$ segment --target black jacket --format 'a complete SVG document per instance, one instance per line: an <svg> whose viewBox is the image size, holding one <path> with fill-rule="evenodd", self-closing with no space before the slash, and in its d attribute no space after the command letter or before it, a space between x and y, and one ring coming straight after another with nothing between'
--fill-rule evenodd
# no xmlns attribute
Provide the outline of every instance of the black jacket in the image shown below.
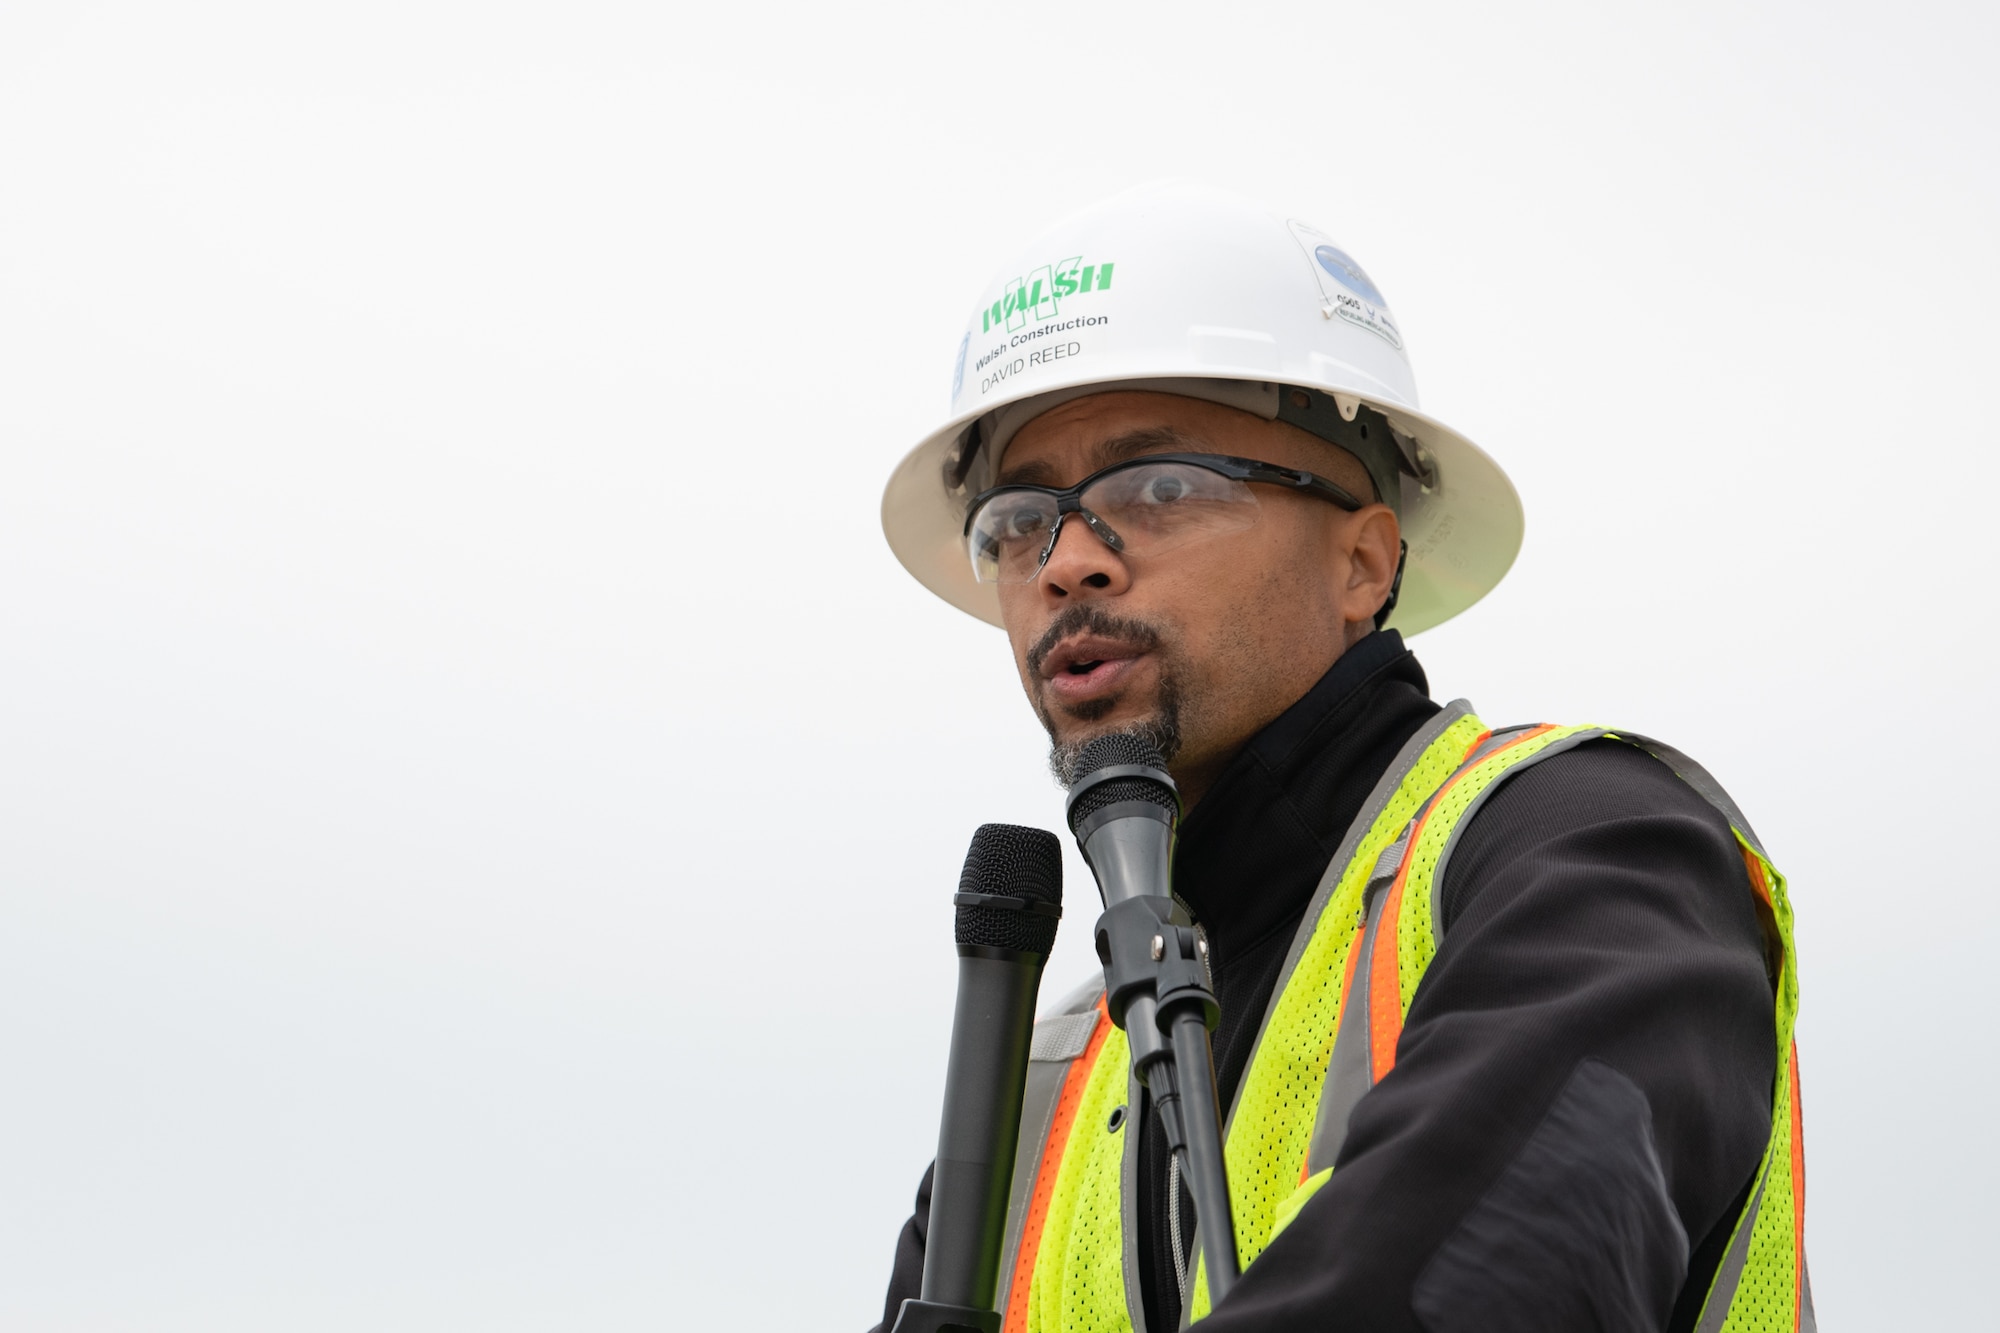
<svg viewBox="0 0 2000 1333"><path fill-rule="evenodd" d="M1620 742L1594 741L1535 765L1496 789L1463 829L1441 889L1446 936L1410 1008L1392 1072L1357 1104L1333 1175L1202 1325L1215 1333L1316 1329L1453 1331L1690 1330L1768 1137L1775 1053L1773 997L1745 868L1725 819L1658 761ZM1307 695L1253 739L1181 827L1174 888L1207 931L1222 1020L1213 1038L1221 1099L1231 1104L1287 951L1318 881L1363 802L1402 745L1437 711L1420 667L1392 630L1352 647ZM1166 1215L1167 1160L1156 1118L1140 1114L1139 1263L1146 1326L1153 1333L1174 1329L1181 1313ZM896 1250L883 1327L920 1284L929 1174ZM1183 1190L1178 1202L1186 1241L1193 1212Z"/></svg>

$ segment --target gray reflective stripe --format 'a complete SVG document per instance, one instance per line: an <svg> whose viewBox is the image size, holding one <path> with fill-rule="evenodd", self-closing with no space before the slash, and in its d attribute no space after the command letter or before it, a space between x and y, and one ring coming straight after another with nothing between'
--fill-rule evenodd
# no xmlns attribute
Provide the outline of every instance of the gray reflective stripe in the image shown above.
<svg viewBox="0 0 2000 1333"><path fill-rule="evenodd" d="M1809 1267L1802 1253L1799 1257L1800 1271L1800 1307L1798 1326L1798 1333L1816 1333L1816 1317L1813 1305L1809 1277Z"/></svg>
<svg viewBox="0 0 2000 1333"><path fill-rule="evenodd" d="M1097 1018L1095 1006L1103 988L1100 978L1077 987L1058 1000L1056 1015L1036 1022L1026 1077L1020 1131L1012 1178L995 1301L1003 1322L1029 1207L1062 1092L1072 1061L1086 1049ZM1058 1042L1075 1047L1068 1055L1049 1054Z"/></svg>
<svg viewBox="0 0 2000 1333"><path fill-rule="evenodd" d="M1020 1134L1012 1178L995 1301L1003 1320L1013 1281L1013 1274L1039 1169L1070 1064L1063 1062L1031 1062L1027 1071Z"/></svg>
<svg viewBox="0 0 2000 1333"><path fill-rule="evenodd" d="M1453 825L1431 871L1429 899L1433 952L1443 944L1444 922L1442 897L1446 868L1460 838L1476 813L1493 792L1514 776L1542 760L1608 734L1604 728L1591 728L1553 742L1504 769L1478 793ZM1470 760L1452 775L1454 779L1477 762L1483 753ZM1514 740L1523 728L1513 728ZM1451 778L1439 788L1450 785Z"/></svg>
<svg viewBox="0 0 2000 1333"><path fill-rule="evenodd" d="M1068 1062L1084 1052L1099 1019L1095 1009L1086 1012L1060 1015L1035 1022L1029 1056L1030 1062Z"/></svg>
<svg viewBox="0 0 2000 1333"><path fill-rule="evenodd" d="M1678 776L1720 812L1731 825L1742 834L1760 856L1770 859L1746 817L1730 796L1707 770L1682 752L1655 739L1620 729L1608 733L1649 753L1667 765Z"/></svg>
<svg viewBox="0 0 2000 1333"><path fill-rule="evenodd" d="M1307 1175L1335 1164L1355 1105L1372 1086L1372 1055L1369 1043L1369 975L1387 895L1380 891L1390 880L1376 878L1368 886L1366 928L1357 945L1352 985L1341 1006L1332 1055L1315 1117L1306 1157ZM1406 846L1411 832L1407 827L1389 851Z"/></svg>
<svg viewBox="0 0 2000 1333"><path fill-rule="evenodd" d="M1329 903L1358 847L1418 761L1446 730L1473 711L1468 700L1458 699L1451 702L1406 742L1383 774L1347 830L1302 917L1258 1028L1257 1035L1225 1120L1225 1143L1250 1069L1254 1068L1277 1007Z"/></svg>
<svg viewBox="0 0 2000 1333"><path fill-rule="evenodd" d="M1385 881L1392 880L1399 869L1407 852L1414 825L1406 825L1402 833L1379 854L1364 891L1364 901L1379 892L1379 886Z"/></svg>
<svg viewBox="0 0 2000 1333"><path fill-rule="evenodd" d="M1694 1333L1719 1333L1727 1319L1728 1311L1744 1270L1770 1167L1768 1163L1740 1220L1712 1284Z"/></svg>

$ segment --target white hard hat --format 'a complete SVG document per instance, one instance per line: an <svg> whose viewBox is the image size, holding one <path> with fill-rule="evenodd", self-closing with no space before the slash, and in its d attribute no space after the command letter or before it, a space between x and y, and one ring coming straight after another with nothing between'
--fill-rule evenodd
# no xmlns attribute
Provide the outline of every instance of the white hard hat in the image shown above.
<svg viewBox="0 0 2000 1333"><path fill-rule="evenodd" d="M1169 182L1137 188L1071 216L1034 241L990 283L956 350L949 419L914 448L896 468L883 495L882 522L892 551L917 579L946 602L999 625L997 590L976 580L963 535L967 501L991 483L1002 450L1020 425L1061 402L1111 389L1151 389L1202 398L1298 425L1357 453L1399 516L1408 556L1399 599L1387 624L1409 634L1433 627L1472 605L1498 583L1518 553L1524 524L1518 494L1496 463L1463 436L1421 413L1400 327L1366 273L1317 229L1199 185Z"/></svg>

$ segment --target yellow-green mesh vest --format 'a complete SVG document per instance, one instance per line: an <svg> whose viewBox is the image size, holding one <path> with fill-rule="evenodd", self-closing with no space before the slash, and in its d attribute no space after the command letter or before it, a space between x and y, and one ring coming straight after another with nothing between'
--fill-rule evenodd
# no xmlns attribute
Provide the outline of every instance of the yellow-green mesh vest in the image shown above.
<svg viewBox="0 0 2000 1333"><path fill-rule="evenodd" d="M1803 1246L1803 1156L1793 1029L1798 1000L1791 912L1784 883L1732 801L1706 772L1678 752L1642 736L1595 727L1525 727L1490 733L1462 701L1449 706L1404 747L1354 821L1305 914L1231 1111L1225 1145L1240 1262L1248 1268L1330 1176L1352 1106L1392 1065L1404 1017L1439 942L1437 896L1458 829L1508 774L1589 740L1606 737L1630 743L1663 761L1725 816L1736 835L1769 944L1774 986L1778 1070L1766 1154L1697 1323L1698 1333L1793 1333L1814 1328ZM1125 1201L1136 1196L1137 1138L1125 1128L1123 1108L1140 1104L1123 1034L1111 1026L1095 993L1083 993L1038 1025L999 1290L1005 1333L1106 1333L1142 1328L1134 1262L1136 1230ZM1205 1276L1197 1266L1182 1321L1201 1318L1209 1308Z"/></svg>

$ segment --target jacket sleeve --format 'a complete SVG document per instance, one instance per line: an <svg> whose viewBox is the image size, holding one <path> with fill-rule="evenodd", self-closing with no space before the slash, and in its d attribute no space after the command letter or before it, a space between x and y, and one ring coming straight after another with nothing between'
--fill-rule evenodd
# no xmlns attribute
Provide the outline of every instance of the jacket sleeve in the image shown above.
<svg viewBox="0 0 2000 1333"><path fill-rule="evenodd" d="M1748 878L1726 821L1659 762L1619 742L1597 741L1534 766L1497 788L1464 829L1443 883L1444 941L1413 1000L1392 1071L1357 1104L1334 1173L1202 1326L1211 1333L1265 1333L1300 1328L1441 1333L1689 1328L1768 1135L1775 1053L1773 1001Z"/></svg>
<svg viewBox="0 0 2000 1333"><path fill-rule="evenodd" d="M905 1223L898 1237L882 1320L870 1333L889 1333L904 1300L917 1298L920 1294L932 1183L933 1167L927 1167L918 1188L913 1216Z"/></svg>

